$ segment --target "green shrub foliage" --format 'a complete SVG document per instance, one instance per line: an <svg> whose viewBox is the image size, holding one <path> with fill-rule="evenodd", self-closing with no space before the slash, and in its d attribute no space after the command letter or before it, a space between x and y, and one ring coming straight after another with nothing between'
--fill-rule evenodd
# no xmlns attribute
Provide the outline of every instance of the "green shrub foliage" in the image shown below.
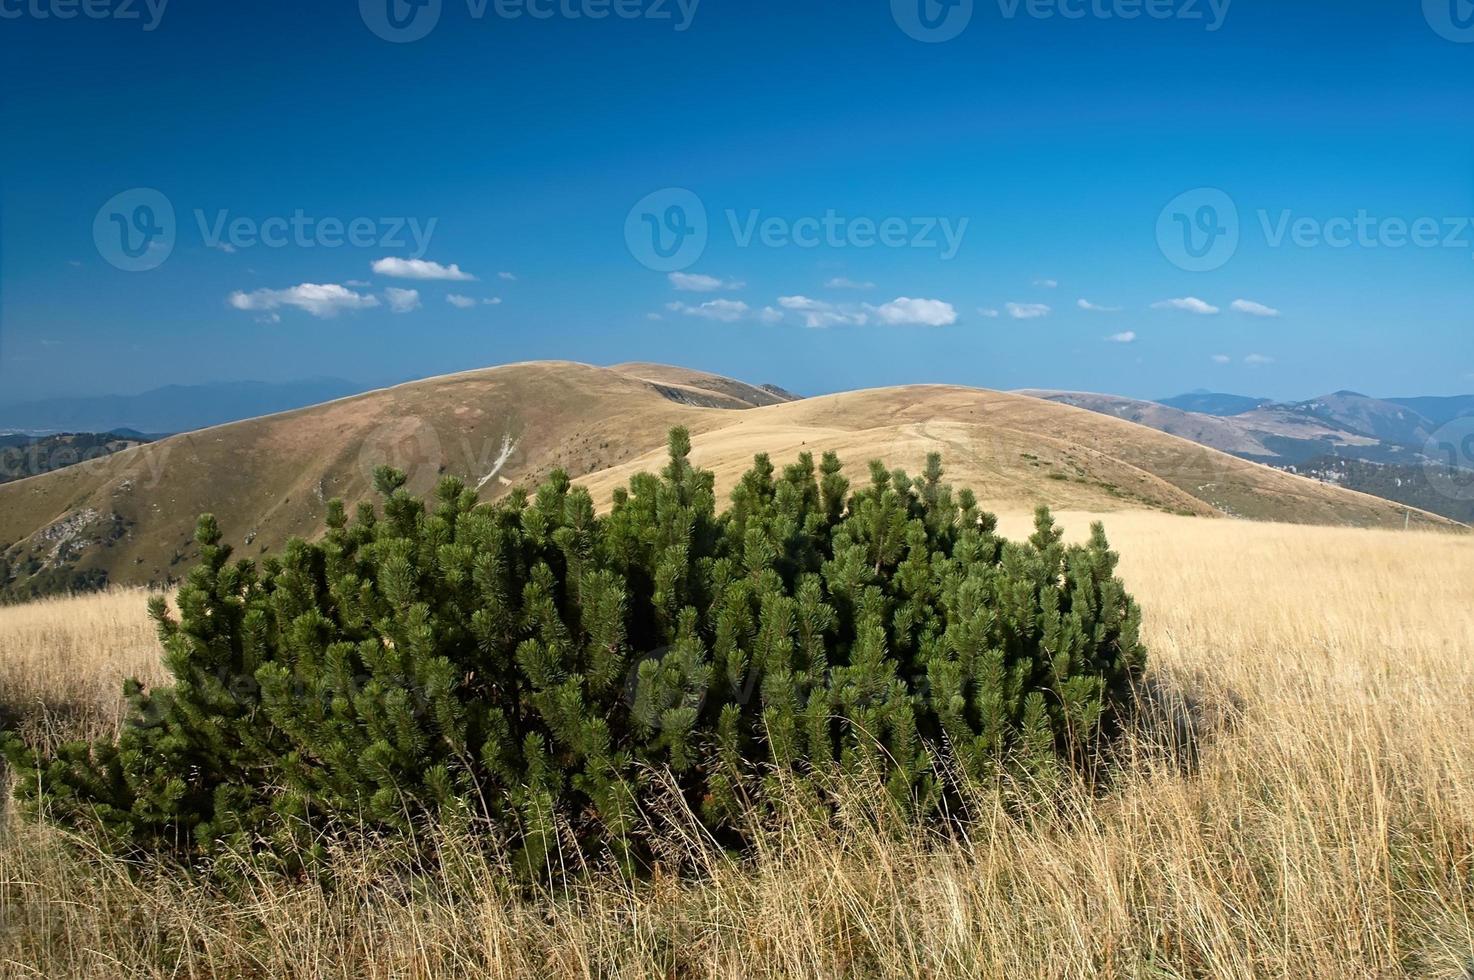
<svg viewBox="0 0 1474 980"><path fill-rule="evenodd" d="M445 479L429 507L405 491L401 473L378 471L382 513L364 503L351 521L335 501L320 542L292 541L279 557L234 562L213 517L198 525L202 559L178 594L179 620L152 604L174 684L151 692L129 682L130 720L116 743L68 745L49 758L10 742L22 797L64 823L100 829L114 850L197 861L232 853L294 864L314 858L326 831L346 829L409 839L428 821L461 820L511 842L517 859L534 872L557 866L572 851L639 864L641 808L674 786L713 833L738 840L744 812L771 799L772 781L809 787L816 802L834 773L879 781L898 806L922 816L949 804L949 772L987 780L1009 771L1046 786L1066 767L1086 765L1116 729L1144 660L1135 605L1114 576L1116 561L1098 524L1087 546L1066 546L1045 509L1026 544L1002 541L969 490L952 493L935 456L917 479L872 462L867 485L853 491L834 455L804 456L780 473L761 455L718 515L712 474L691 467L687 432L674 430L664 472L635 476L601 517L588 494L558 471L536 491L484 506L458 480Z"/></svg>

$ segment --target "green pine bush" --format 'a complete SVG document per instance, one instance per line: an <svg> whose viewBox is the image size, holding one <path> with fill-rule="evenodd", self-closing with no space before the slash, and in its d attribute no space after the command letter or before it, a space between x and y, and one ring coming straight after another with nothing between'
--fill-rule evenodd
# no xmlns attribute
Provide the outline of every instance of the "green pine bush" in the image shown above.
<svg viewBox="0 0 1474 980"><path fill-rule="evenodd" d="M922 817L949 805L950 772L988 781L1007 771L1047 787L1066 767L1088 766L1116 731L1144 662L1137 609L1114 575L1116 561L1098 524L1087 546L1065 546L1046 509L1027 543L1004 542L969 490L952 493L935 456L917 479L872 462L868 484L854 492L832 453L817 468L808 453L780 473L761 455L718 515L712 474L691 467L687 432L674 430L664 472L635 476L601 518L588 493L559 471L536 491L484 506L456 479L443 480L430 507L404 491L405 476L384 468L375 475L383 512L362 504L351 521L336 501L320 542L292 541L278 558L233 561L212 516L199 521L200 562L178 593L179 620L152 603L173 685L149 692L129 682L130 720L117 742L71 744L46 757L11 739L6 749L23 799L54 821L98 831L114 852L200 863L231 854L295 869L322 856L323 841L342 829L411 841L430 822L457 821L511 843L517 860L534 875L555 864L567 846L636 867L648 854L640 815L658 787L674 785L713 833L738 840L744 815L778 782L812 787L817 801L831 775L878 781L898 807Z"/></svg>

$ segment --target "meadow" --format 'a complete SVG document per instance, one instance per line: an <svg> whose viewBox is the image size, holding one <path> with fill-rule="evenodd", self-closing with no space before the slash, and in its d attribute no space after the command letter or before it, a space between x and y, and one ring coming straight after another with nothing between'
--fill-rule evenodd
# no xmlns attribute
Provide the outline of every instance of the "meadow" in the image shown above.
<svg viewBox="0 0 1474 980"><path fill-rule="evenodd" d="M1057 807L1022 816L999 801L979 800L982 816L954 834L897 824L857 797L822 827L797 820L765 829L748 858L726 856L677 819L664 833L701 873L633 881L587 873L570 889L533 895L514 887L499 860L452 837L441 841L442 873L411 877L385 852L343 847L333 884L255 878L230 897L178 875L135 869L7 813L0 842L0 976L302 976L847 977L851 976L1260 978L1474 977L1474 536L1423 531L1355 530L1120 512L1104 516L1126 582L1143 607L1151 663L1148 705L1108 787L1074 787ZM0 710L30 738L53 739L112 731L121 722L121 678L163 679L143 591L125 590L0 609ZM1076 536L1087 532L1089 515L1065 512L1060 521ZM1009 536L1026 534L1027 514L1003 515Z"/></svg>

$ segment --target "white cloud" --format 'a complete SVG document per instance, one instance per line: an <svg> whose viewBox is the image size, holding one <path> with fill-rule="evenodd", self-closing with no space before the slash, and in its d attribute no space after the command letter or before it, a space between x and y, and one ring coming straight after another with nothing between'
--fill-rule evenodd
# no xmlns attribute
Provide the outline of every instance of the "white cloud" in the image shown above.
<svg viewBox="0 0 1474 980"><path fill-rule="evenodd" d="M447 294L446 299L447 303L459 309L470 309L479 305L490 306L500 306L503 302L501 297L484 298L480 299L459 294Z"/></svg>
<svg viewBox="0 0 1474 980"><path fill-rule="evenodd" d="M1110 313L1121 312L1121 307L1102 306L1093 303L1088 300L1082 298L1077 301L1077 307L1082 310L1096 312L1101 312Z"/></svg>
<svg viewBox="0 0 1474 980"><path fill-rule="evenodd" d="M344 285L345 285L351 288L368 288L372 285L370 282L362 280L353 279L345 281Z"/></svg>
<svg viewBox="0 0 1474 980"><path fill-rule="evenodd" d="M721 290L738 290L744 287L745 283L733 280L724 280L712 276L679 272L673 272L668 275L669 282L677 291L700 292L713 292Z"/></svg>
<svg viewBox="0 0 1474 980"><path fill-rule="evenodd" d="M1267 318L1276 318L1282 315L1280 310L1253 301L1242 299L1237 299L1231 304L1231 308L1235 311L1253 316Z"/></svg>
<svg viewBox="0 0 1474 980"><path fill-rule="evenodd" d="M856 281L843 277L836 277L828 280L825 284L826 288L835 289L868 290L875 288L875 283L868 281Z"/></svg>
<svg viewBox="0 0 1474 980"><path fill-rule="evenodd" d="M977 311L980 315L986 318L995 319L1001 315L997 309L979 307Z"/></svg>
<svg viewBox="0 0 1474 980"><path fill-rule="evenodd" d="M740 301L720 299L706 302L697 307L677 302L666 305L670 311L727 323L737 322L745 317L750 310L747 304Z"/></svg>
<svg viewBox="0 0 1474 980"><path fill-rule="evenodd" d="M418 290L389 287L385 289L385 298L391 311L398 314L408 313L420 308L422 304Z"/></svg>
<svg viewBox="0 0 1474 980"><path fill-rule="evenodd" d="M344 311L367 309L380 305L376 297L355 292L339 284L319 284L305 283L283 290L259 289L251 292L237 291L228 296L228 303L235 309L245 311L267 312L287 307L300 309L318 318L332 318Z"/></svg>
<svg viewBox="0 0 1474 980"><path fill-rule="evenodd" d="M1036 279L1033 283L1034 286L1047 289L1053 289L1057 288L1059 284L1057 280L1051 279Z"/></svg>
<svg viewBox="0 0 1474 980"><path fill-rule="evenodd" d="M1128 344L1133 343L1137 338L1136 332L1130 331L1126 331L1111 335L1106 339L1111 342L1115 343Z"/></svg>
<svg viewBox="0 0 1474 980"><path fill-rule="evenodd" d="M881 323L894 326L907 325L938 326L948 326L956 323L958 318L955 308L949 303L933 299L916 299L901 297L878 307L867 307Z"/></svg>
<svg viewBox="0 0 1474 980"><path fill-rule="evenodd" d="M421 280L474 281L476 277L463 271L455 264L446 266L433 262L420 259L405 259L386 257L372 263L372 269L376 274L388 277Z"/></svg>
<svg viewBox="0 0 1474 980"><path fill-rule="evenodd" d="M799 295L779 297L778 302L780 307L803 314L803 320L806 327L815 329L833 326L855 326L868 324L868 314L853 308L849 308Z"/></svg>
<svg viewBox="0 0 1474 980"><path fill-rule="evenodd" d="M1225 354L1216 354L1212 356L1213 362L1222 365L1230 364L1232 358Z"/></svg>
<svg viewBox="0 0 1474 980"><path fill-rule="evenodd" d="M226 254L235 254L237 250L233 244L226 242L210 242L206 241L206 247L218 250Z"/></svg>
<svg viewBox="0 0 1474 980"><path fill-rule="evenodd" d="M1026 320L1046 317L1052 312L1052 308L1046 304L1030 303L1015 303L1011 302L1006 304L1007 312L1013 319Z"/></svg>
<svg viewBox="0 0 1474 980"><path fill-rule="evenodd" d="M775 324L780 323L783 319L783 312L770 306L763 309L759 314L759 319L766 324Z"/></svg>
<svg viewBox="0 0 1474 980"><path fill-rule="evenodd" d="M505 271L498 272L498 277L503 280L510 281L517 281L518 277L513 273Z"/></svg>
<svg viewBox="0 0 1474 980"><path fill-rule="evenodd" d="M1259 365L1266 365L1274 363L1274 358L1257 353L1253 353L1244 358L1245 364L1258 366Z"/></svg>
<svg viewBox="0 0 1474 980"><path fill-rule="evenodd" d="M1198 315L1214 315L1219 313L1221 309L1195 297L1186 297L1166 300L1153 304L1153 309L1169 309L1185 311Z"/></svg>

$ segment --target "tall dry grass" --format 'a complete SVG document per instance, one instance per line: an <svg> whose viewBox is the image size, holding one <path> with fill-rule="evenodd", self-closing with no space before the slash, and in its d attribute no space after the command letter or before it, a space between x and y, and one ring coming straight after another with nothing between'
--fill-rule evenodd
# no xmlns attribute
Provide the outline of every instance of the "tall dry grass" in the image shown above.
<svg viewBox="0 0 1474 980"><path fill-rule="evenodd" d="M698 877L638 883L591 875L565 894L516 894L498 864L449 839L442 873L429 880L407 878L382 851L344 852L336 889L262 881L234 901L166 875L129 876L116 861L64 852L54 831L12 823L0 853L0 975L400 977L404 976L759 977L809 976L1326 978L1474 976L1474 538L1265 525L1119 513L1107 519L1126 579L1143 606L1161 712L1130 744L1120 780L1105 793L1074 792L1061 807L1023 821L990 804L963 834L947 837L878 820L854 799L833 825L771 827L750 859L740 862L688 838L682 846L707 870ZM42 672L0 663L0 700L12 701L11 687L66 698L137 663L143 599L110 596L0 612L0 651ZM102 608L132 601L139 612L102 629ZM1162 713L1175 718L1184 736L1168 746ZM1082 533L1084 516L1064 515ZM1022 516L1004 524L1022 534Z"/></svg>

